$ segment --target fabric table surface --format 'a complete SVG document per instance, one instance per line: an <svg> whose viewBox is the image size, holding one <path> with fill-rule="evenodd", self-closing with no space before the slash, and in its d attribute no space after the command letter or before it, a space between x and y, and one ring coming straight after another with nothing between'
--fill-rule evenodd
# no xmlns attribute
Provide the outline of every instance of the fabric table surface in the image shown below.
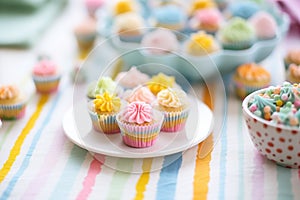
<svg viewBox="0 0 300 200"><path fill-rule="evenodd" d="M30 70L37 52L47 52L59 62L66 67L58 92L52 95L39 95L31 93L28 103L25 117L16 121L5 121L0 129L0 199L229 199L300 199L300 171L296 169L290 169L279 166L260 155L251 142L242 114L241 101L234 96L226 82L227 92L227 99L220 99L220 91L211 83L208 88L196 85L195 90L201 99L205 103L213 110L227 108L227 112L221 116L225 123L219 135L213 132L207 139L215 144L212 151L204 158L199 156L203 150L203 142L183 152L156 158L138 159L119 158L102 155L94 155L73 143L65 136L62 124L63 117L72 104L73 98L73 85L68 76L75 54L75 41L70 34L73 25L63 25L72 18L74 22L79 19L78 10L83 11L81 1L74 1L74 5L69 5L65 12L44 36L40 44L27 51L18 51L6 49L0 49L0 81L5 83L13 80L22 86L25 91L32 92L33 84L30 75ZM272 71L272 83L277 84L284 80L283 65L282 59L285 49L299 45L299 37L293 42L288 43L285 39L281 44L263 64ZM52 40L54 34L62 36L56 41ZM120 171L115 168L122 168L128 172Z"/></svg>

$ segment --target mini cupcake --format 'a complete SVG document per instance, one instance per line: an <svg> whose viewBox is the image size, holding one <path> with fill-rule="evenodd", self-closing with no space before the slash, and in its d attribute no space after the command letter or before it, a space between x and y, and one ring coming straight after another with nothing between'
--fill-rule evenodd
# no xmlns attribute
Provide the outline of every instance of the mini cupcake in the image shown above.
<svg viewBox="0 0 300 200"><path fill-rule="evenodd" d="M261 40L272 39L275 37L276 37L277 29L278 29L277 24L273 16L267 12L261 11L253 15L249 20L250 23L254 28L257 38Z"/></svg>
<svg viewBox="0 0 300 200"><path fill-rule="evenodd" d="M0 118L4 120L11 120L18 119L24 116L25 115L26 105L26 101L24 96L22 95L17 87L12 85L2 85L4 86L0 86Z"/></svg>
<svg viewBox="0 0 300 200"><path fill-rule="evenodd" d="M47 59L42 59L35 65L33 69L32 76L36 89L38 93L46 94L56 92L58 88L61 77L61 74L59 73L57 65L52 61Z"/></svg>
<svg viewBox="0 0 300 200"><path fill-rule="evenodd" d="M288 69L288 68L290 65L290 64L294 63L292 64L300 65L300 49L292 49L294 50L289 50L284 58L285 68Z"/></svg>
<svg viewBox="0 0 300 200"><path fill-rule="evenodd" d="M150 80L150 77L146 74L141 72L134 66L132 66L129 71L123 72L121 72L116 76L115 81L117 84L126 89L131 89L138 86L138 85L142 85L146 83L146 82Z"/></svg>
<svg viewBox="0 0 300 200"><path fill-rule="evenodd" d="M161 130L167 132L176 132L182 130L185 126L186 121L189 113L189 108L186 95L182 90L177 89L173 89L167 88L169 89L161 90L157 95L157 103L156 107L161 111L164 113L164 122Z"/></svg>
<svg viewBox="0 0 300 200"><path fill-rule="evenodd" d="M191 25L192 29L199 30L203 30L209 33L215 33L220 27L223 20L223 19L222 15L218 9L214 8L209 8L207 9L203 9L196 12L190 21L190 27Z"/></svg>
<svg viewBox="0 0 300 200"><path fill-rule="evenodd" d="M246 49L251 47L255 41L255 32L253 27L246 20L236 17L238 18L233 18L229 20L227 24L221 28L218 34L218 37L222 44L224 49L233 50L241 50Z"/></svg>
<svg viewBox="0 0 300 200"><path fill-rule="evenodd" d="M104 5L105 1L103 0L85 0L85 5L87 9L88 13L91 17L95 17L95 15L96 11Z"/></svg>
<svg viewBox="0 0 300 200"><path fill-rule="evenodd" d="M237 2L231 3L228 7L227 14L224 15L229 15L229 17L239 17L244 19L248 19L249 18L261 9L259 7L255 2L249 1L239 1Z"/></svg>
<svg viewBox="0 0 300 200"><path fill-rule="evenodd" d="M74 32L76 38L77 44L81 53L83 53L87 54L93 47L96 39L96 21L90 17L79 24L75 27Z"/></svg>
<svg viewBox="0 0 300 200"><path fill-rule="evenodd" d="M145 23L144 20L139 14L131 12L126 12L128 13L121 14L117 16L116 17L114 23L114 32L118 34L121 41L128 42L140 42L142 37L144 33L144 29L143 28Z"/></svg>
<svg viewBox="0 0 300 200"><path fill-rule="evenodd" d="M214 37L202 31L197 32L199 33L192 34L190 39L187 41L186 45L186 49L187 53L193 56L201 56L205 55L218 51L220 48L216 41L215 41Z"/></svg>
<svg viewBox="0 0 300 200"><path fill-rule="evenodd" d="M91 82L88 87L87 96L91 99L97 98L95 97L98 95L102 95L106 92L110 94L113 94L117 92L117 86L116 82L111 79L111 77L102 76L99 80L95 82Z"/></svg>
<svg viewBox="0 0 300 200"><path fill-rule="evenodd" d="M155 97L149 89L149 88L139 85L141 86L138 86L128 93L129 94L125 96L125 100L129 102L130 103L137 101L144 102L150 104L152 104L155 100L156 99Z"/></svg>
<svg viewBox="0 0 300 200"><path fill-rule="evenodd" d="M191 3L190 14L193 15L198 11L204 9L211 8L215 8L216 6L215 2L212 0L195 0Z"/></svg>
<svg viewBox="0 0 300 200"><path fill-rule="evenodd" d="M168 76L162 73L158 73L160 74L153 76L149 82L147 84L148 87L153 94L156 95L162 90L169 88L173 88L175 85L175 77L171 76Z"/></svg>
<svg viewBox="0 0 300 200"><path fill-rule="evenodd" d="M234 88L237 96L243 99L248 95L253 92L260 89L265 88L269 86L271 80L270 73L267 71L262 67L254 63L248 63L242 65L238 67L233 77Z"/></svg>
<svg viewBox="0 0 300 200"><path fill-rule="evenodd" d="M153 14L154 18L154 25L157 27L161 27L173 30L179 30L177 31L183 30L185 26L186 16L184 12L181 8L177 6L172 4L167 4L169 5L162 6L155 9Z"/></svg>
<svg viewBox="0 0 300 200"><path fill-rule="evenodd" d="M157 139L163 122L163 114L160 112L152 109L150 105L144 102L133 102L126 106L125 109L118 114L117 117L118 124L120 128L123 141L126 145L137 148L149 147L153 145Z"/></svg>
<svg viewBox="0 0 300 200"><path fill-rule="evenodd" d="M287 78L288 82L289 81L292 83L300 83L300 65L292 64L291 63L288 69Z"/></svg>
<svg viewBox="0 0 300 200"><path fill-rule="evenodd" d="M93 100L88 103L88 109L90 117L92 121L93 126L96 131L101 132L107 134L119 133L120 131L116 120L116 116L120 109L121 105L121 103L120 98L116 97L114 94L112 95L107 92L104 92L103 95L96 95L96 99Z"/></svg>

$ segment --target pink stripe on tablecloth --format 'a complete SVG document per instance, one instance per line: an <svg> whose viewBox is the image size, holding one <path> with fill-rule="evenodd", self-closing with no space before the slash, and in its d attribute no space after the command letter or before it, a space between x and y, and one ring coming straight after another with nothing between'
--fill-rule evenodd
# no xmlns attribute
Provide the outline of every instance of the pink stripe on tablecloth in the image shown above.
<svg viewBox="0 0 300 200"><path fill-rule="evenodd" d="M46 155L43 163L41 167L39 172L37 174L32 180L29 184L23 196L25 197L32 196L36 195L39 190L35 190L34 188L43 188L43 186L47 181L50 176L51 178L51 171L54 169L60 154L61 154L65 145L64 144L66 141L66 137L64 137L62 133L63 131L64 130L60 129L55 132L59 133L54 138Z"/></svg>
<svg viewBox="0 0 300 200"><path fill-rule="evenodd" d="M261 155L257 152L255 152L254 158L254 162L255 164L252 179L253 187L252 185L253 190L252 188L253 199L259 200L264 198L264 171L263 167L264 159L262 155Z"/></svg>
<svg viewBox="0 0 300 200"><path fill-rule="evenodd" d="M90 166L87 174L82 184L83 186L81 190L76 199L79 200L89 199L88 198L88 197L92 191L93 186L94 188L96 178L97 176L101 171L104 159L105 156L102 155L99 162L95 157L90 164ZM98 156L100 156L99 154Z"/></svg>

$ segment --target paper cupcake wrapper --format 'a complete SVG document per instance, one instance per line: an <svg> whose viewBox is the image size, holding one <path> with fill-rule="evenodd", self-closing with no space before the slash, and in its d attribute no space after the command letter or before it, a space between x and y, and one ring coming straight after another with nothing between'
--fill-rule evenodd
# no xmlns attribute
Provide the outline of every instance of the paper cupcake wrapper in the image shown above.
<svg viewBox="0 0 300 200"><path fill-rule="evenodd" d="M56 92L58 88L61 77L61 75L58 75L54 76L47 77L37 76L33 76L33 80L35 84L36 90L38 93L42 93L44 94Z"/></svg>
<svg viewBox="0 0 300 200"><path fill-rule="evenodd" d="M163 115L159 112L157 110L156 114L156 118L154 122L149 124L143 125L139 125L127 123L120 120L119 121L120 115L117 116L117 121L120 128L122 137L125 144L132 147L141 148L148 147L153 145L157 139L160 132L163 121Z"/></svg>
<svg viewBox="0 0 300 200"><path fill-rule="evenodd" d="M237 81L233 81L234 90L236 94L239 98L243 99L247 96L253 92L263 88L265 88L269 86L269 84L258 86L257 85L255 86L249 86Z"/></svg>
<svg viewBox="0 0 300 200"><path fill-rule="evenodd" d="M164 120L163 125L161 131L168 132L177 132L181 130L185 127L186 121L188 117L189 111L189 109L186 109L181 111L175 112L170 112L164 111Z"/></svg>
<svg viewBox="0 0 300 200"><path fill-rule="evenodd" d="M223 48L229 50L241 50L250 48L254 43L254 40L250 40L248 41L241 41L237 42L225 43L226 42L222 43Z"/></svg>
<svg viewBox="0 0 300 200"><path fill-rule="evenodd" d="M25 115L26 108L26 104L25 102L23 103L16 104L10 105L0 105L0 118L4 120L13 120L21 118Z"/></svg>
<svg viewBox="0 0 300 200"><path fill-rule="evenodd" d="M108 115L110 114L102 114L104 115L98 114L89 110L89 114L92 121L93 127L96 131L101 132L106 134L110 134L119 133L120 131L120 129L117 123L116 118L116 114Z"/></svg>

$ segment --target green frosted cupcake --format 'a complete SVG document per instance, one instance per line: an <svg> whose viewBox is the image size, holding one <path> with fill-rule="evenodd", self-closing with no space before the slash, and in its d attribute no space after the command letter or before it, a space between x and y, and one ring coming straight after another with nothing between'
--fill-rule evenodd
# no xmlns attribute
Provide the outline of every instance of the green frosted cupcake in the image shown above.
<svg viewBox="0 0 300 200"><path fill-rule="evenodd" d="M117 84L109 77L101 77L98 81L92 82L89 85L87 91L87 97L90 99L95 99L96 97L96 95L101 95L105 92L112 94L116 92Z"/></svg>
<svg viewBox="0 0 300 200"><path fill-rule="evenodd" d="M233 50L241 50L246 49L251 47L255 41L255 32L253 27L245 20L241 18L237 17L236 17L234 18L233 18L223 27L221 29L218 36L221 42L224 49Z"/></svg>

